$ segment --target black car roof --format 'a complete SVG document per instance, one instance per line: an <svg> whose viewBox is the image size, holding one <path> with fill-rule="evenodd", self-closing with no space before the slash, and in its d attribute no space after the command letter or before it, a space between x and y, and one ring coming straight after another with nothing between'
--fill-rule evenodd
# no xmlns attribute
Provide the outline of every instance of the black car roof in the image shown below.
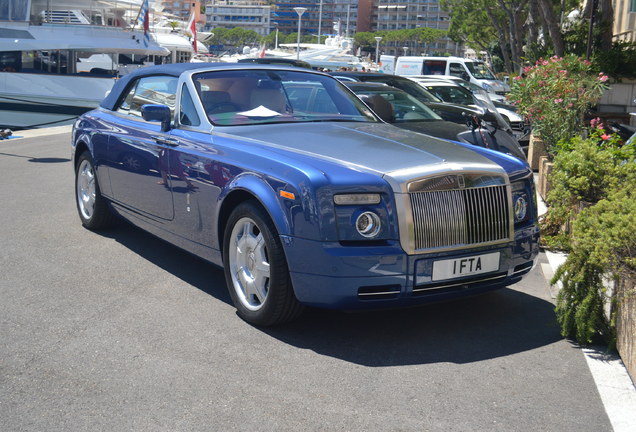
<svg viewBox="0 0 636 432"><path fill-rule="evenodd" d="M382 82L368 82L352 81L343 82L343 84L350 88L355 89L353 88L360 89L396 89Z"/></svg>
<svg viewBox="0 0 636 432"><path fill-rule="evenodd" d="M199 63L178 63L144 67L138 69L131 73L124 76L117 81L108 95L103 100L99 106L103 108L113 110L123 91L127 88L129 83L139 77L161 75L165 75L178 77L183 73L187 71L199 69L272 69L277 70L282 69L297 70L300 68L282 65L272 65L252 63L227 63L217 62L215 63L201 62Z"/></svg>
<svg viewBox="0 0 636 432"><path fill-rule="evenodd" d="M395 75L388 74L375 72L360 72L344 71L340 72L338 71L328 72L329 75L336 76L340 76L354 78L369 77L376 76L381 77L385 76L390 77L395 77ZM402 77L397 76L401 79Z"/></svg>
<svg viewBox="0 0 636 432"><path fill-rule="evenodd" d="M300 67L308 69L311 69L311 65L307 62L302 60L286 58L274 57L265 57L261 58L250 58L240 59L236 62L241 63L254 63L263 64L286 65Z"/></svg>
<svg viewBox="0 0 636 432"><path fill-rule="evenodd" d="M127 87L130 82L138 77L157 75L169 75L178 77L185 71L199 68L212 67L218 67L220 63L176 63L172 64L160 65L140 68L121 78L116 82L110 92L100 104L101 107L112 110L117 102L122 91Z"/></svg>

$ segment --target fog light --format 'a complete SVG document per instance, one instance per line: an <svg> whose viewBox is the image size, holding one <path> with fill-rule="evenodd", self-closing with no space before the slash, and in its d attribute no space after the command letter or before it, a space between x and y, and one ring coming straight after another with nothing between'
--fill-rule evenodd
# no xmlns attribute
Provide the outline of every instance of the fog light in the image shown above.
<svg viewBox="0 0 636 432"><path fill-rule="evenodd" d="M526 217L527 213L528 203L524 195L520 194L514 196L514 201L513 206L515 218L515 222L523 221Z"/></svg>
<svg viewBox="0 0 636 432"><path fill-rule="evenodd" d="M366 238L372 238L378 235L380 231L381 227L381 222L379 216L375 213L370 211L366 211L359 215L356 221L356 229L360 235Z"/></svg>

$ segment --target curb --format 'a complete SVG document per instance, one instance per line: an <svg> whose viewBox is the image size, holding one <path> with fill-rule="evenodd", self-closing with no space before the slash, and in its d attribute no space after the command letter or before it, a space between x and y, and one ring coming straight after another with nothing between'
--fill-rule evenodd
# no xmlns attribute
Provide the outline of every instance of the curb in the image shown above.
<svg viewBox="0 0 636 432"><path fill-rule="evenodd" d="M30 138L34 137L55 135L59 134L68 133L72 131L72 125L63 125L65 126L49 127L50 128L33 129L14 131L12 135L6 139L0 140L0 142L8 142L23 138Z"/></svg>

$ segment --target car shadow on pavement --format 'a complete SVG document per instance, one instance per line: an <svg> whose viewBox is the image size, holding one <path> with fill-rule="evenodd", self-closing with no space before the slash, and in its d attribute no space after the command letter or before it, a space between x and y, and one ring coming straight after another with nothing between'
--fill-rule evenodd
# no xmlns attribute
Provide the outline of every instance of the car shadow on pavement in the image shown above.
<svg viewBox="0 0 636 432"><path fill-rule="evenodd" d="M512 287L464 299L403 309L348 312L308 308L297 321L270 328L258 328L264 333L289 345L364 366L392 366L447 362L462 364L505 356L538 348L562 340L556 320L553 303L523 292L523 282ZM131 225L123 222L115 228L100 234L115 240L135 253L189 284L223 302L231 304L222 269L175 247ZM525 284L546 284L536 268L527 277Z"/></svg>
<svg viewBox="0 0 636 432"><path fill-rule="evenodd" d="M120 221L111 229L98 232L102 236L113 239L138 255L187 283L227 304L233 305L226 287L223 269L164 241L151 234L124 221Z"/></svg>
<svg viewBox="0 0 636 432"><path fill-rule="evenodd" d="M516 290L507 288L473 297L448 302L431 304L405 309L348 313L344 312L309 309L299 320L290 325L262 330L271 336L291 345L350 362L366 366L394 366L446 362L462 364L505 356L538 348L562 340L556 320L552 303Z"/></svg>
<svg viewBox="0 0 636 432"><path fill-rule="evenodd" d="M37 158L25 155L21 155L6 153L1 153L0 151L0 156L8 156L29 159L29 162L38 163L60 163L69 162L72 161L68 158L49 157Z"/></svg>

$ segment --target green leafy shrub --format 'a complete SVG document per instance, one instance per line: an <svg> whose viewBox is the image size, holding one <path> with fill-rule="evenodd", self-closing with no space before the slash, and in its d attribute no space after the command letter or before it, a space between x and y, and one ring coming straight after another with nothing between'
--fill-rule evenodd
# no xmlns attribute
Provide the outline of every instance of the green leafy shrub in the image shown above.
<svg viewBox="0 0 636 432"><path fill-rule="evenodd" d="M549 207L548 215L560 223L566 220L571 223L570 248L567 260L557 271L551 283L563 284L557 299L556 313L564 336L572 337L582 344L603 341L614 344L615 332L611 317L605 314L604 309L612 294L606 291L607 279L636 275L636 165L634 144L624 144L616 138L605 134L602 127L597 127L587 139L575 138L563 146L569 151L560 152L555 158L552 180L553 188L548 197ZM586 202L588 206L581 206L579 202Z"/></svg>
<svg viewBox="0 0 636 432"><path fill-rule="evenodd" d="M604 311L604 306L610 299L604 282L621 277L636 276L636 196L636 170L631 162L631 175L622 188L613 190L607 198L582 211L574 223L572 236L575 244L566 261L557 271L552 282L560 281L562 286L557 299L556 313L564 336L572 337L582 344L603 341L613 345L615 340L615 333L612 316L607 316Z"/></svg>
<svg viewBox="0 0 636 432"><path fill-rule="evenodd" d="M554 165L551 178L551 189L547 198L547 203L549 207L548 216L550 223L560 226L571 221L581 206L594 204L608 195L608 191L616 187L616 183L620 180L620 161L630 158L630 150L634 147L623 148L622 143L616 135L607 135L598 120L593 120L594 124L587 138L583 138L578 135L567 141L562 141L558 147L563 150L558 152L554 159Z"/></svg>

